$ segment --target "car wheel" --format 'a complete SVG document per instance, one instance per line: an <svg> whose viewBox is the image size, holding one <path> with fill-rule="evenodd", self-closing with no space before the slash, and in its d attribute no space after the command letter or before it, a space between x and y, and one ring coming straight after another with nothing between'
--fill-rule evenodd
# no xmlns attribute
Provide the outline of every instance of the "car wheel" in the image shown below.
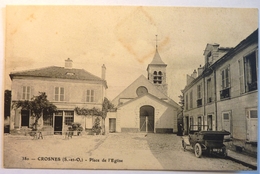
<svg viewBox="0 0 260 174"><path fill-rule="evenodd" d="M198 158L200 158L202 154L202 149L200 144L198 143L196 143L194 147L195 156Z"/></svg>

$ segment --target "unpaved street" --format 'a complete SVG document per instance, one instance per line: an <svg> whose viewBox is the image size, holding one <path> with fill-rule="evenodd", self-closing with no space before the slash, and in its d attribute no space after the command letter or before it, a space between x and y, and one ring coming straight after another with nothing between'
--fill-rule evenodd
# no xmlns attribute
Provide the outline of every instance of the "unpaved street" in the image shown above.
<svg viewBox="0 0 260 174"><path fill-rule="evenodd" d="M229 160L213 157L203 156L200 158L196 158L191 148L184 152L181 147L181 138L173 134L149 134L146 137L144 133L116 133L103 136L96 136L88 135L76 136L66 141L63 136L58 135L50 136L45 136L43 140L32 140L32 137L26 136L22 136L4 135L4 166L10 168L60 168L83 169L138 169L161 170L205 170L224 171L251 170L251 169Z"/></svg>

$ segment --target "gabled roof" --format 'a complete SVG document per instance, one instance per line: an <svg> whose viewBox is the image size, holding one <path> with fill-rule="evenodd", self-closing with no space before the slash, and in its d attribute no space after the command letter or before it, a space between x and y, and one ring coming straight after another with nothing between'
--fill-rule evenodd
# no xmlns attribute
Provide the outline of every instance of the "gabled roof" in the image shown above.
<svg viewBox="0 0 260 174"><path fill-rule="evenodd" d="M208 74L206 73L211 73L213 69L225 62L226 60L231 59L235 56L234 55L238 54L238 52L242 50L247 46L250 44L254 43L258 43L258 27L256 30L243 40L237 45L233 48L229 47L226 48L222 47L222 49L224 49L228 50L228 52L220 57L217 61L212 64L211 68L209 68L203 71L203 73L195 79L189 84L185 86L185 87L182 91L183 93L187 91L189 89L200 80ZM206 47L209 45L208 43Z"/></svg>
<svg viewBox="0 0 260 174"><path fill-rule="evenodd" d="M15 76L36 77L52 78L63 79L67 79L80 80L99 81L106 81L99 77L92 74L88 72L83 69L73 69L75 68L70 69L62 67L52 66L51 67L47 67L38 69L30 70L23 71L10 73L10 77L12 80Z"/></svg>
<svg viewBox="0 0 260 174"><path fill-rule="evenodd" d="M168 106L174 107L177 111L179 108L174 105L171 104L167 102L162 100L155 96L149 93L147 93L147 94L139 96L127 102L126 102L123 104L117 107L120 108L128 104L138 100L145 97L148 97L157 101L158 102Z"/></svg>
<svg viewBox="0 0 260 174"><path fill-rule="evenodd" d="M141 75L133 82L127 87L116 97L112 100L112 102L116 107L118 104L119 99L128 99L132 100L139 97L136 95L136 90L139 86L143 86L147 88L148 89L148 93L152 95L161 100L165 100L168 104L173 105L173 106L178 108L180 107L178 104L163 93L155 86L143 75Z"/></svg>
<svg viewBox="0 0 260 174"><path fill-rule="evenodd" d="M115 105L119 104L117 103L120 98L125 98L132 99L137 97L136 90L139 86L145 86L148 90L148 91L150 94L152 90L153 91L157 93L157 97L160 98L166 98L166 96L153 85L144 75L140 75L137 79L128 86L117 96L112 100L112 103Z"/></svg>
<svg viewBox="0 0 260 174"><path fill-rule="evenodd" d="M209 52L212 48L213 47L219 47L220 44L215 43L213 44L207 43L206 47L203 54L204 56L207 52L208 54L208 50Z"/></svg>

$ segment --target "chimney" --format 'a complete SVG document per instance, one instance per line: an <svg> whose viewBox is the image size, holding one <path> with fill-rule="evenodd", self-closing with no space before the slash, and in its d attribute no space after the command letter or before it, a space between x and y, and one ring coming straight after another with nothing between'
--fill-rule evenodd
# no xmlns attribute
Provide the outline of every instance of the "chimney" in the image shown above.
<svg viewBox="0 0 260 174"><path fill-rule="evenodd" d="M65 69L72 69L72 62L73 62L69 57L66 61L65 59Z"/></svg>
<svg viewBox="0 0 260 174"><path fill-rule="evenodd" d="M195 69L194 71L191 75L191 77L195 78L193 79L197 78L197 71Z"/></svg>
<svg viewBox="0 0 260 174"><path fill-rule="evenodd" d="M106 68L104 64L103 64L102 68L102 72L101 77L104 81L106 79L105 75L106 77Z"/></svg>
<svg viewBox="0 0 260 174"><path fill-rule="evenodd" d="M187 85L188 85L195 79L193 77L187 74Z"/></svg>
<svg viewBox="0 0 260 174"><path fill-rule="evenodd" d="M204 69L203 66L202 68L200 64L200 67L198 69L198 75L199 77L202 73Z"/></svg>

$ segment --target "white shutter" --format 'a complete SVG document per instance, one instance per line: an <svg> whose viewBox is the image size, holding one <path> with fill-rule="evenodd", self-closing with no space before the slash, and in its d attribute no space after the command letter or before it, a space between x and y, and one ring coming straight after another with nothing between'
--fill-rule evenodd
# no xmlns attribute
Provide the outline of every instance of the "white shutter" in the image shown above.
<svg viewBox="0 0 260 174"><path fill-rule="evenodd" d="M243 61L241 60L238 61L239 67L239 74L240 88L240 92L241 94L245 92L244 77L244 67L243 69L244 65L243 67Z"/></svg>

